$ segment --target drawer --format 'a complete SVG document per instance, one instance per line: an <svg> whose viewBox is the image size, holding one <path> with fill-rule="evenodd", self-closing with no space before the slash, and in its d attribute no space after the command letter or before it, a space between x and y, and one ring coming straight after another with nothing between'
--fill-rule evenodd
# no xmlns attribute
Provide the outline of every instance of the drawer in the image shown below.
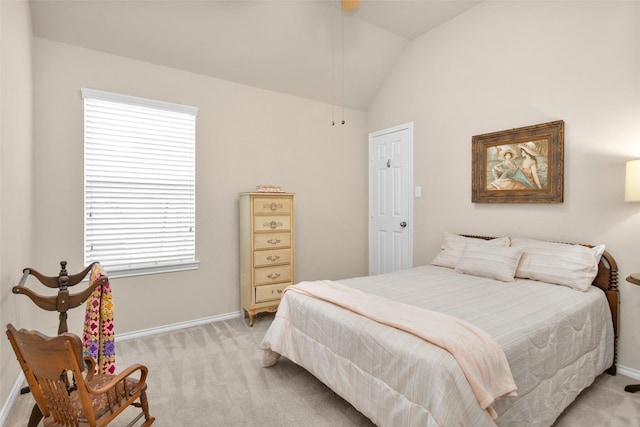
<svg viewBox="0 0 640 427"><path fill-rule="evenodd" d="M291 233L287 232L285 233L279 233L257 234L254 235L254 248L257 249L278 248L291 247Z"/></svg>
<svg viewBox="0 0 640 427"><path fill-rule="evenodd" d="M292 199L288 198L254 198L254 214L278 214L285 213L287 214L291 212L291 205Z"/></svg>
<svg viewBox="0 0 640 427"><path fill-rule="evenodd" d="M254 272L254 277L256 286L268 284L285 282L289 282L292 280L291 277L292 268L289 264L284 266L281 266L260 268L256 268Z"/></svg>
<svg viewBox="0 0 640 427"><path fill-rule="evenodd" d="M270 301L277 300L281 299L282 294L287 286L288 287L292 283L279 283L279 284L260 286L255 288L255 302L258 303Z"/></svg>
<svg viewBox="0 0 640 427"><path fill-rule="evenodd" d="M277 250L272 250L254 251L254 267L260 267L272 265L291 264L291 249L275 249Z"/></svg>
<svg viewBox="0 0 640 427"><path fill-rule="evenodd" d="M254 231L267 231L290 230L291 228L291 216L255 216L254 219Z"/></svg>

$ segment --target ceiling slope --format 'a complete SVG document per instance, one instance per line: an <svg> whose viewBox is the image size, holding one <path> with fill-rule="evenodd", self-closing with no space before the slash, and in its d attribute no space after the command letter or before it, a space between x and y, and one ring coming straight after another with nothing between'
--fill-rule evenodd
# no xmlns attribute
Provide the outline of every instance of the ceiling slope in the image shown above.
<svg viewBox="0 0 640 427"><path fill-rule="evenodd" d="M98 0L30 0L34 36L257 87L365 111L370 104L407 44L413 39L474 6L478 1L386 0L362 0L357 11L341 14L339 1L309 0L212 0L206 1L176 0L108 1Z"/></svg>

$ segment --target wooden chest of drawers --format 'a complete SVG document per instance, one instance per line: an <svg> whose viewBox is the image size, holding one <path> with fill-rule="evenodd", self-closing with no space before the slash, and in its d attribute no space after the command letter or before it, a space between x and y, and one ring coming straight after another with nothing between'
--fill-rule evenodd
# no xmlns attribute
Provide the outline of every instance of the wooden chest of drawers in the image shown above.
<svg viewBox="0 0 640 427"><path fill-rule="evenodd" d="M249 325L253 326L254 316L260 312L276 312L283 290L294 282L294 195L290 193L241 193L239 197L240 250L240 291L241 309L249 319Z"/></svg>

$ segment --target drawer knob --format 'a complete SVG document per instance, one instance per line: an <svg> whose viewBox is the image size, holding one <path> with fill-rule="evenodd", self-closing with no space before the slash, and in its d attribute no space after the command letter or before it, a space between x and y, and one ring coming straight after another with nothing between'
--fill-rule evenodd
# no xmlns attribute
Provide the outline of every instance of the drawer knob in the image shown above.
<svg viewBox="0 0 640 427"><path fill-rule="evenodd" d="M273 203L266 203L262 206L265 208L268 208L272 210L273 211L275 211L279 209L282 209L282 203L277 203L271 202Z"/></svg>
<svg viewBox="0 0 640 427"><path fill-rule="evenodd" d="M267 243L274 245L275 245L281 242L281 240L280 239L276 239L272 238L267 241Z"/></svg>
<svg viewBox="0 0 640 427"><path fill-rule="evenodd" d="M280 273L272 273L267 276L268 278L274 280L272 279L276 279L280 277Z"/></svg>
<svg viewBox="0 0 640 427"><path fill-rule="evenodd" d="M278 261L276 260L280 259L280 256L276 255L272 255L267 257L267 260L273 262Z"/></svg>
<svg viewBox="0 0 640 427"><path fill-rule="evenodd" d="M273 220L267 223L262 224L266 227L271 227L269 228L274 229L278 227L278 226L282 226L284 224L280 221L277 221Z"/></svg>
<svg viewBox="0 0 640 427"><path fill-rule="evenodd" d="M271 293L274 294L272 293L282 294L283 291L280 289L276 289L278 290L272 290Z"/></svg>

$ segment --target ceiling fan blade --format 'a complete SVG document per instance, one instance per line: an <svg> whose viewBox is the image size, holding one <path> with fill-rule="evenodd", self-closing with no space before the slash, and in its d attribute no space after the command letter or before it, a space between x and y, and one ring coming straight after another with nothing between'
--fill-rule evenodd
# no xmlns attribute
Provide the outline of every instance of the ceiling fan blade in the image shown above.
<svg viewBox="0 0 640 427"><path fill-rule="evenodd" d="M359 6L360 0L341 0L342 8L343 12L352 12L356 10Z"/></svg>

